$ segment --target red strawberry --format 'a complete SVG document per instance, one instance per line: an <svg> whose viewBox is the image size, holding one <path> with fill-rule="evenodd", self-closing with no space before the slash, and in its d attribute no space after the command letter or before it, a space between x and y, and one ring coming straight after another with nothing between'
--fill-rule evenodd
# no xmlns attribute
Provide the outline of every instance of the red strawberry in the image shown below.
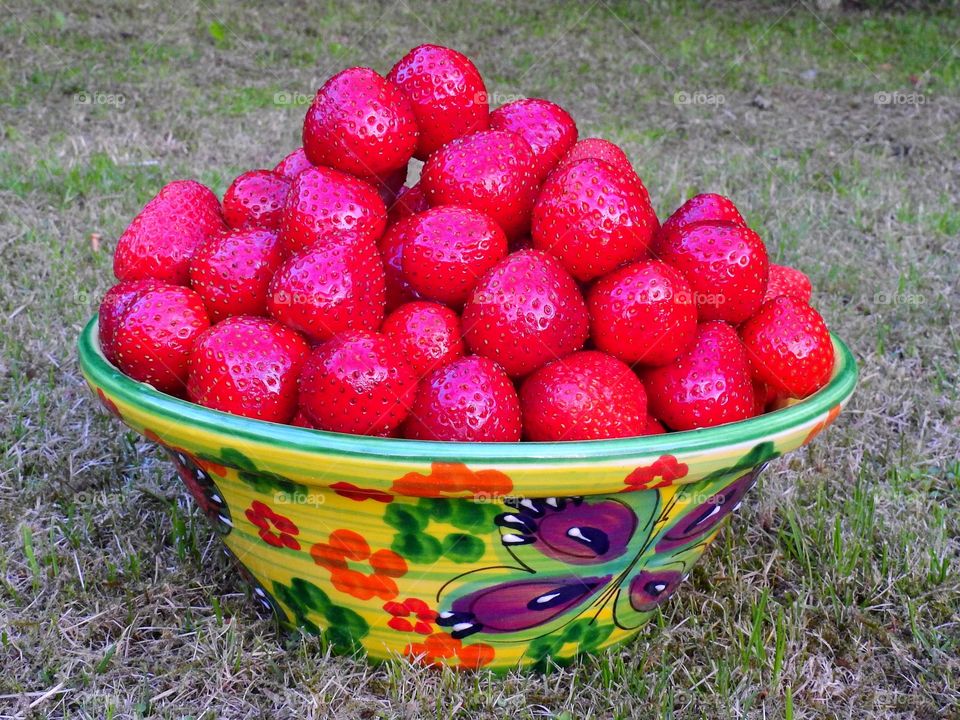
<svg viewBox="0 0 960 720"><path fill-rule="evenodd" d="M233 228L254 227L275 230L279 227L286 198L290 188L291 181L278 173L270 170L253 170L242 174L234 180L224 195L223 204L223 214L228 225Z"/></svg>
<svg viewBox="0 0 960 720"><path fill-rule="evenodd" d="M828 383L834 366L834 350L829 331L821 315L808 305L788 295L782 295L764 304L760 311L743 325L740 332L750 360L755 378L788 397L805 398Z"/></svg>
<svg viewBox="0 0 960 720"><path fill-rule="evenodd" d="M659 235L654 252L663 261L684 273L693 289L700 320L723 320L736 324L746 320L758 310L766 290L768 275L768 262L766 248L760 237L747 227L726 222L705 221L687 225L673 232Z"/></svg>
<svg viewBox="0 0 960 720"><path fill-rule="evenodd" d="M754 415L764 414L767 410L779 396L775 388L757 380L755 375L753 380L754 400Z"/></svg>
<svg viewBox="0 0 960 720"><path fill-rule="evenodd" d="M432 154L422 169L420 185L431 206L447 204L471 208L489 214L511 238L521 237L529 227L531 209L537 190L537 180L533 171L536 161L528 142L514 133L493 130L480 132L454 140Z"/></svg>
<svg viewBox="0 0 960 720"><path fill-rule="evenodd" d="M417 145L418 129L410 100L397 86L369 68L357 67L342 71L328 80L319 90L306 115L303 128L303 147L312 164L334 167L360 177L383 176L407 164Z"/></svg>
<svg viewBox="0 0 960 720"><path fill-rule="evenodd" d="M531 145L535 159L534 173L538 181L542 180L576 142L578 133L576 125L569 113L559 106L547 100L533 98L517 100L502 106L490 114L490 129L516 132Z"/></svg>
<svg viewBox="0 0 960 720"><path fill-rule="evenodd" d="M574 353L546 365L527 378L521 387L520 396L525 436L532 441L576 441L638 436L646 434L647 404L644 386L627 364L597 350Z"/></svg>
<svg viewBox="0 0 960 720"><path fill-rule="evenodd" d="M272 316L315 341L326 340L342 330L377 330L383 318L385 298L384 270L375 246L369 242L352 242L343 240L339 242L330 241L288 258L277 271L269 285L267 307Z"/></svg>
<svg viewBox="0 0 960 720"><path fill-rule="evenodd" d="M314 167L307 157L302 147L295 150L285 157L277 164L273 170L288 179L292 181L303 171Z"/></svg>
<svg viewBox="0 0 960 720"><path fill-rule="evenodd" d="M587 159L551 174L542 187L533 209L532 238L535 247L554 255L576 279L586 281L605 274L625 263L643 258L659 225L646 190L638 177L622 174L603 160Z"/></svg>
<svg viewBox="0 0 960 720"><path fill-rule="evenodd" d="M556 167L556 171L585 159L595 159L605 161L616 169L619 173L627 175L636 175L634 169L628 158L622 149L613 143L601 138L588 138L576 142L565 155L561 158Z"/></svg>
<svg viewBox="0 0 960 720"><path fill-rule="evenodd" d="M481 278L464 307L462 318L466 343L472 352L494 359L512 376L522 376L553 360L581 348L588 336L589 317L585 303L574 280L553 257L535 250L521 250L505 258Z"/></svg>
<svg viewBox="0 0 960 720"><path fill-rule="evenodd" d="M406 417L417 387L417 379L413 370L404 360L394 341L378 333L352 331L339 334L313 350L302 369L299 386L301 408L318 429L356 434L385 435L398 427Z"/></svg>
<svg viewBox="0 0 960 720"><path fill-rule="evenodd" d="M416 47L395 64L386 78L400 87L411 101L419 131L415 156L424 161L435 151L455 138L488 128L488 103L485 85L477 69L467 57L449 48L429 44Z"/></svg>
<svg viewBox="0 0 960 720"><path fill-rule="evenodd" d="M809 304L812 297L812 285L809 277L802 272L792 267L778 265L771 263L769 267L769 276L766 293L763 299L764 303L781 295L789 295L804 303Z"/></svg>
<svg viewBox="0 0 960 720"><path fill-rule="evenodd" d="M167 286L164 282L152 279L122 281L111 288L104 296L99 307L98 320L98 330L101 349L105 357L113 364L117 364L116 334L124 316L131 305L146 291Z"/></svg>
<svg viewBox="0 0 960 720"><path fill-rule="evenodd" d="M724 196L712 193L704 193L690 198L673 213L664 223L661 229L663 235L674 232L686 226L697 222L708 221L722 221L746 227L746 223L732 201Z"/></svg>
<svg viewBox="0 0 960 720"><path fill-rule="evenodd" d="M698 326L696 338L692 347L671 364L645 370L640 374L646 388L651 413L672 429L679 431L713 426L748 418L754 415L754 399L749 360L746 351L735 330L725 322L711 321Z"/></svg>
<svg viewBox="0 0 960 720"><path fill-rule="evenodd" d="M191 401L207 407L241 416L281 423L289 422L297 410L297 377L309 351L309 345L298 333L276 321L259 317L237 316L228 318L206 330L196 340L190 353L187 396Z"/></svg>
<svg viewBox="0 0 960 720"><path fill-rule="evenodd" d="M587 301L590 312L592 336L597 348L629 363L642 363L646 365L661 365L671 362L689 347L696 335L697 313L690 285L682 274L664 263L656 260L645 260L624 267L600 279L589 291Z"/></svg>
<svg viewBox="0 0 960 720"><path fill-rule="evenodd" d="M405 183L408 173L408 166L406 165L384 175L371 179L386 207L389 208L395 203L399 194L405 187Z"/></svg>
<svg viewBox="0 0 960 720"><path fill-rule="evenodd" d="M266 230L249 229L232 231L208 237L199 247L190 264L190 278L192 287L202 298L212 322L217 322L231 315L267 315L268 284L282 261L282 253L275 233Z"/></svg>
<svg viewBox="0 0 960 720"><path fill-rule="evenodd" d="M385 307L388 312L407 302L418 298L417 294L410 286L403 273L402 264L405 245L410 235L410 230L413 225L412 218L407 217L390 226L381 239L378 246L385 274Z"/></svg>
<svg viewBox="0 0 960 720"><path fill-rule="evenodd" d="M423 193L420 183L418 183L413 186L401 188L397 194L395 202L390 206L387 219L388 227L393 225L402 219L429 209L430 206Z"/></svg>
<svg viewBox="0 0 960 720"><path fill-rule="evenodd" d="M169 183L142 209L119 238L114 257L114 274L120 280L153 278L180 285L188 284L189 262L196 248L206 236L225 229L219 201L212 191L196 181L184 180Z"/></svg>
<svg viewBox="0 0 960 720"><path fill-rule="evenodd" d="M667 431L663 424L653 416L648 414L646 420L646 424L645 435L654 435L665 434Z"/></svg>
<svg viewBox="0 0 960 720"><path fill-rule="evenodd" d="M136 381L148 383L161 392L182 396L187 378L189 352L196 338L209 327L209 320L201 298L189 288L178 286L165 286L145 291L128 307L114 336L118 368Z"/></svg>
<svg viewBox="0 0 960 720"><path fill-rule="evenodd" d="M433 371L421 381L409 416L403 428L405 437L410 439L473 442L515 442L521 439L521 420L520 407L515 388L506 373L493 361L479 356L470 356L460 358Z"/></svg>
<svg viewBox="0 0 960 720"><path fill-rule="evenodd" d="M317 429L316 425L306 416L302 409L297 410L297 411L289 422L290 425L308 429Z"/></svg>
<svg viewBox="0 0 960 720"><path fill-rule="evenodd" d="M459 316L452 310L442 305L428 302L410 302L399 307L383 321L382 333L393 339L418 377L422 377L435 368L448 363L463 355L462 329Z"/></svg>
<svg viewBox="0 0 960 720"><path fill-rule="evenodd" d="M422 297L455 306L461 306L482 275L507 255L507 239L500 227L489 216L475 210L452 206L439 206L413 217L407 231L407 239L402 252L402 269L404 277L412 289Z"/></svg>
<svg viewBox="0 0 960 720"><path fill-rule="evenodd" d="M351 239L375 242L385 230L386 208L378 193L369 183L329 168L314 168L303 171L293 183L286 202L279 234L281 244L287 253L297 252L330 240Z"/></svg>

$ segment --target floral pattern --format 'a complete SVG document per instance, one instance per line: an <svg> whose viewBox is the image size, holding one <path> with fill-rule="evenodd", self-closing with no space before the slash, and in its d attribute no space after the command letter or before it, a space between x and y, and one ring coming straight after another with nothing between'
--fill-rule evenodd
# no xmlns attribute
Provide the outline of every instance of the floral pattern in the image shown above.
<svg viewBox="0 0 960 720"><path fill-rule="evenodd" d="M686 476L689 468L686 464L678 462L674 455L663 455L649 465L639 467L626 477L624 481L628 486L627 490L637 490L663 487L668 486L677 480Z"/></svg>
<svg viewBox="0 0 960 720"><path fill-rule="evenodd" d="M294 536L299 535L299 528L288 518L276 512L263 502L253 501L250 507L245 511L245 515L249 522L258 528L258 534L261 539L268 544L278 548L285 547L296 551L300 551L300 544Z"/></svg>
<svg viewBox="0 0 960 720"><path fill-rule="evenodd" d="M395 598L398 594L396 579L406 574L408 568L404 559L394 551L384 549L373 551L361 534L346 529L341 529L331 532L328 543L315 543L310 551L315 563L329 571L333 585L337 590L362 600L368 600L375 596L385 601ZM351 563L364 563L372 570L369 574L351 567Z"/></svg>
<svg viewBox="0 0 960 720"><path fill-rule="evenodd" d="M433 626L437 618L437 613L424 601L418 598L408 598L401 602L395 601L389 601L383 605L383 609L392 616L386 625L399 632L414 632L423 635L429 635L435 632Z"/></svg>
<svg viewBox="0 0 960 720"><path fill-rule="evenodd" d="M429 635L423 642L411 643L406 646L404 653L411 661L421 664L434 666L447 665L455 669L479 669L491 662L495 655L494 648L489 645L482 643L466 645L460 640L442 632Z"/></svg>
<svg viewBox="0 0 960 720"><path fill-rule="evenodd" d="M496 470L485 470L473 471L461 463L438 463L432 463L431 472L426 475L414 472L405 475L394 482L392 489L397 494L425 498L459 496L465 495L490 499L502 498L513 490L513 483L509 476Z"/></svg>

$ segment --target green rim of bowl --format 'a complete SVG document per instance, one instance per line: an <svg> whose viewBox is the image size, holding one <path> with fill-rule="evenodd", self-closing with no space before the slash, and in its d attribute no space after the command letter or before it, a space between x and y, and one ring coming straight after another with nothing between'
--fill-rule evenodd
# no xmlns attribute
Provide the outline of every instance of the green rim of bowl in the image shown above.
<svg viewBox="0 0 960 720"><path fill-rule="evenodd" d="M732 444L761 441L768 436L808 422L846 401L854 390L858 374L855 359L845 344L832 334L836 357L833 375L828 385L802 401L783 409L746 420L705 429L623 439L560 442L476 443L405 440L352 435L314 430L250 419L206 408L162 393L121 373L101 353L98 336L98 319L95 314L81 333L78 344L81 369L90 384L148 413L159 415L224 436L226 445L233 438L286 447L297 451L360 457L366 456L427 463L450 460L471 464L487 465L500 463L547 462L561 463L585 459L610 460L668 453L707 451Z"/></svg>

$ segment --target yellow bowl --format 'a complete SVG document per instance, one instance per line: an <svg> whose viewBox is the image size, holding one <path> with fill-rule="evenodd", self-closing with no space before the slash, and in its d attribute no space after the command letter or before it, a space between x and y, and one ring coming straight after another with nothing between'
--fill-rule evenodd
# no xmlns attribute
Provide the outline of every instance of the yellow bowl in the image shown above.
<svg viewBox="0 0 960 720"><path fill-rule="evenodd" d="M704 430L608 441L548 443L439 443L343 435L251 420L215 411L165 395L120 373L100 352L95 317L80 335L79 354L83 374L104 405L130 428L165 447L179 474L261 600L284 624L324 635L338 651L364 651L372 660L401 656L417 662L467 668L538 667L602 649L631 637L678 587L752 485L765 463L810 441L835 419L857 384L856 364L847 347L835 337L836 363L830 384L806 400L756 418Z"/></svg>

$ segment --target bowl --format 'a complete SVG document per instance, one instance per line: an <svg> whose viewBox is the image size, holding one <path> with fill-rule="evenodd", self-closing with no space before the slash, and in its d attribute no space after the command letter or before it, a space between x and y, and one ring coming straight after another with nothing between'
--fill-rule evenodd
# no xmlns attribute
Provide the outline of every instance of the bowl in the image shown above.
<svg viewBox="0 0 960 720"><path fill-rule="evenodd" d="M836 362L829 385L801 402L749 420L701 430L635 438L587 442L467 444L398 440L315 431L232 416L168 396L123 375L101 354L95 317L79 337L79 357L83 374L103 405L130 428L165 448L192 497L221 538L261 603L274 612L282 625L322 635L338 652L363 652L373 660L403 657L419 663L500 670L520 666L542 667L601 650L631 637L681 585L770 461L810 441L835 419L855 388L858 371L850 351L835 336Z"/></svg>

